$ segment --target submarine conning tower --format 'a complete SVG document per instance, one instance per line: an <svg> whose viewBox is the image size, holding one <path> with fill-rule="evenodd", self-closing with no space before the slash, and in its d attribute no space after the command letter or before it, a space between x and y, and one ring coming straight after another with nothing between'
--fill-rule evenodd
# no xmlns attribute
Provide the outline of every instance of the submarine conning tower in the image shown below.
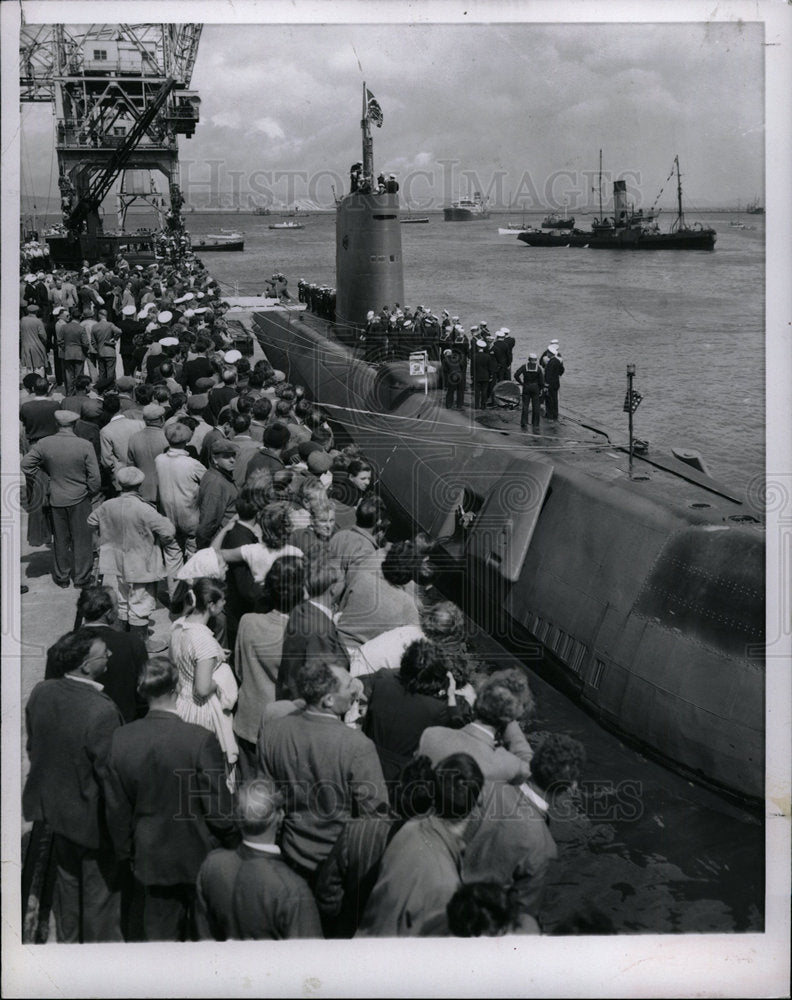
<svg viewBox="0 0 792 1000"><path fill-rule="evenodd" d="M395 184L387 186L385 191L380 190L374 175L371 121L382 124L382 111L364 83L361 125L363 136L363 154L361 163L351 173L351 192L337 201L336 235L336 327L365 327L368 310L379 312L384 305L404 304L404 290L398 191Z"/></svg>

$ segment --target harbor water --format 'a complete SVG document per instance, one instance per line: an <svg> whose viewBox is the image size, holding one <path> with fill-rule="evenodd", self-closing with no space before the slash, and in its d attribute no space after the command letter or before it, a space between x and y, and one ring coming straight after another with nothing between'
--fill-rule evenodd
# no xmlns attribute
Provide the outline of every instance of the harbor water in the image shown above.
<svg viewBox="0 0 792 1000"><path fill-rule="evenodd" d="M635 417L635 435L665 453L673 447L699 451L716 480L748 484L764 473L764 216L750 216L751 230L728 226L732 214L697 213L694 218L718 232L715 251L653 251L639 252L527 247L512 236L498 236L498 227L507 225L506 215L474 222L445 223L441 214L431 214L429 224L402 225L405 304L458 315L466 330L485 319L491 332L505 325L516 339L515 357L522 360L530 349L540 353L554 337L559 339L565 367L559 402L616 434L615 440L627 440L627 421L622 409L626 387L626 364L636 364L635 388L644 396ZM203 260L228 294L263 294L266 279L276 270L286 275L293 296L299 279L335 286L334 215L307 215L302 231L268 230L274 216L193 213L185 217L192 237L233 229L244 230L244 252L206 254ZM526 225L538 227L543 215L527 213ZM592 217L579 217L576 224L587 229Z"/></svg>
<svg viewBox="0 0 792 1000"><path fill-rule="evenodd" d="M498 232L506 217L468 223L445 223L440 215L431 214L429 224L402 226L406 303L457 314L466 329L486 319L491 331L507 325L516 339L518 359L558 338L566 365L559 402L611 432L614 441L626 441L626 364L636 364L635 386L644 397L635 417L635 434L659 452L677 447L700 452L715 479L756 488L764 471L764 218L752 217L748 228L729 227L729 214L702 214L695 217L719 232L715 252L644 252L532 248ZM693 784L627 746L535 675L531 678L537 704L536 729L565 732L583 741L588 755L580 800L591 826L576 829L562 845L562 860L550 880L544 914L546 929L593 903L620 933L746 932L764 929L764 823L761 815ZM223 229L244 232L245 252L207 254L203 260L228 296L261 294L272 272L283 272L296 299L298 279L335 285L334 216L308 215L302 230L269 230L274 218L238 213L186 216L194 240ZM538 226L542 215L528 215L525 223Z"/></svg>

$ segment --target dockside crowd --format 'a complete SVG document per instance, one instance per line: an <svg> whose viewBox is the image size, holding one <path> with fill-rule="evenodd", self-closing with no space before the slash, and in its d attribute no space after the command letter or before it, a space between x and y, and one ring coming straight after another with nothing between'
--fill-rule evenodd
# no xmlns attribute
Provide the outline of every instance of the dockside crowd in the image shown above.
<svg viewBox="0 0 792 1000"><path fill-rule="evenodd" d="M195 260L147 268L101 267L22 278L20 439L30 546L51 545L53 584L77 589L75 629L56 639L25 709L30 767L23 794L23 815L52 840L54 921L58 941L282 939L296 937L541 934L543 890L571 818L585 754L581 744L565 734L532 730L533 701L524 672L489 662L476 652L463 613L436 586L442 542L424 535L401 538L377 489L376 470L357 447L337 444L326 413L264 358L253 362L249 344L230 323L216 283ZM461 349L457 318L442 314L439 352L448 386L456 387L446 360ZM605 915L580 913L552 933L602 933L612 929ZM472 332L511 377L508 331L498 331L490 345L481 323ZM392 326L390 315L371 318L365 337ZM168 634L157 633L155 613L168 607ZM421 307L405 323L423 326Z"/></svg>

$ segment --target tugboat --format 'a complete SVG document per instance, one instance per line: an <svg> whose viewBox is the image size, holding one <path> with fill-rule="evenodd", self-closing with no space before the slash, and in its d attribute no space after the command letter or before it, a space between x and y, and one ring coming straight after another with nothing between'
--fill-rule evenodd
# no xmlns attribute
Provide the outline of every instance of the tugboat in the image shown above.
<svg viewBox="0 0 792 1000"><path fill-rule="evenodd" d="M564 417L563 440L554 436L548 448L521 435L515 411L513 426L491 429L468 414L445 409L434 367L403 360L375 365L356 358L347 335L359 333L369 309L404 301L397 196L356 188L337 202L337 323L305 311L266 310L252 316L257 338L270 361L328 412L338 446L356 443L377 468L379 487L393 518L393 530L407 537L422 529L437 541L441 591L461 605L487 633L594 715L601 723L702 784L760 803L764 796L764 737L765 533L759 501L681 458L622 447L588 422ZM374 176L364 88L363 177Z"/></svg>
<svg viewBox="0 0 792 1000"><path fill-rule="evenodd" d="M475 192L472 198L462 198L443 209L445 222L471 221L488 219L490 215L486 203L479 192Z"/></svg>
<svg viewBox="0 0 792 1000"><path fill-rule="evenodd" d="M678 208L676 217L668 232L661 232L653 216L643 214L642 210L637 211L627 203L626 181L616 180L613 187L614 207L613 219L601 217L594 221L590 231L575 229L562 233L550 233L539 230L530 230L520 233L517 238L529 246L536 247L582 247L594 249L615 249L652 250L675 249L713 250L717 235L715 230L697 223L691 226L686 223L682 206L682 187L678 156L674 157L674 167L677 177L677 190Z"/></svg>

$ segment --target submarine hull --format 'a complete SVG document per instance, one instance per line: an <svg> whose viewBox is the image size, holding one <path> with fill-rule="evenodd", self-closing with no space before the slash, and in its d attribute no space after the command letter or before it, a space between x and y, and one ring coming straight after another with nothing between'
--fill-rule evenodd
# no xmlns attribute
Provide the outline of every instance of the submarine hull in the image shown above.
<svg viewBox="0 0 792 1000"><path fill-rule="evenodd" d="M444 588L460 598L472 618L535 670L546 651L541 671L608 725L687 774L744 799L764 798L764 528L747 507L700 477L701 486L670 477L670 491L660 496L652 483L635 482L620 474L611 446L594 456L590 447L580 461L525 444L520 435L489 430L444 407L425 380L411 382L407 368L388 364L377 369L353 358L347 349L293 314L273 312L254 316L258 339L272 362L328 409L339 440L355 442L376 466L382 491L398 522L448 540ZM472 528L460 536L455 514L460 503L476 513Z"/></svg>

